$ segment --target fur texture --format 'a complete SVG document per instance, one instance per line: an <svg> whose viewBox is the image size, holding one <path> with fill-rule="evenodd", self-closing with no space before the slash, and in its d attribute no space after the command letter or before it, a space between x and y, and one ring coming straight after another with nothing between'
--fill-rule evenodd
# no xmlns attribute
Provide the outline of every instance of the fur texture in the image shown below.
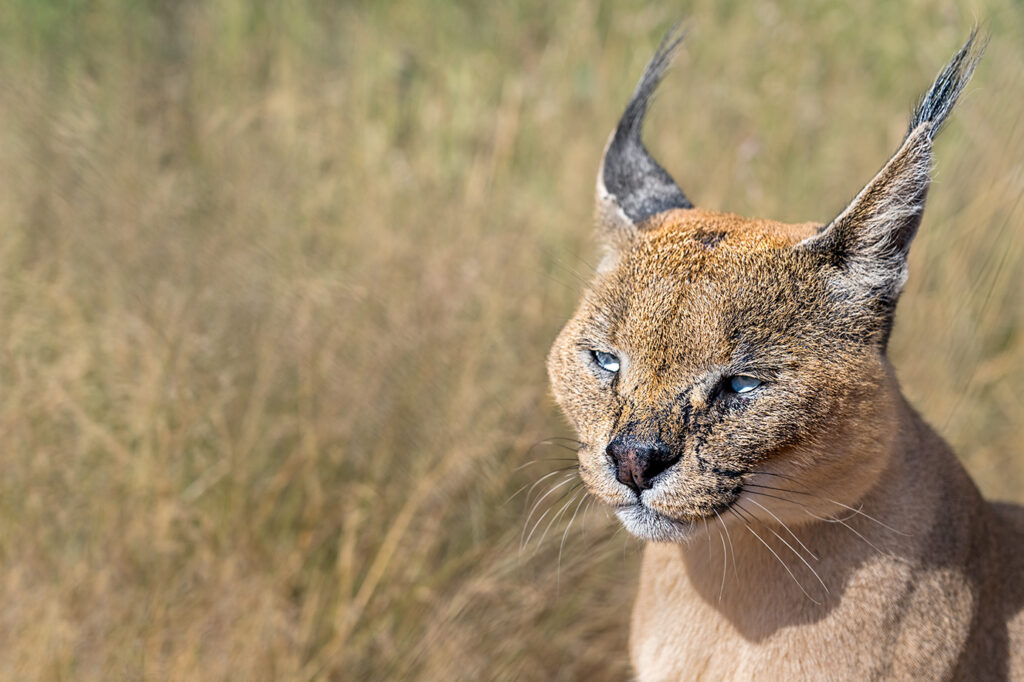
<svg viewBox="0 0 1024 682"><path fill-rule="evenodd" d="M648 67L608 147L597 180L597 208L606 254L596 277L550 352L548 369L556 399L580 435L579 471L591 494L613 507L628 530L647 542L633 620L631 655L640 680L715 679L1024 679L1024 511L985 502L948 448L904 400L884 353L897 299L905 281L907 251L921 219L930 174L932 141L976 66L981 50L973 33L921 101L901 148L840 215L828 224L790 225L694 208L638 141L647 102L679 40L670 32Z"/></svg>

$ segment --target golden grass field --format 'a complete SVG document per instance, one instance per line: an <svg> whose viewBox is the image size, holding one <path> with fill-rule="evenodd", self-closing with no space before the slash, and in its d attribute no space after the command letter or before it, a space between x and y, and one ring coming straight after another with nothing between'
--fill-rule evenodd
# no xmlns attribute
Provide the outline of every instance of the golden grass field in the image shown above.
<svg viewBox="0 0 1024 682"><path fill-rule="evenodd" d="M956 449L987 495L1024 502L1024 8L1010 0L848 3L697 0L686 2L284 2L140 0L8 0L0 9L0 655L0 680L622 680L628 677L626 638L639 546L596 506L567 527L554 506L523 551L519 548L530 506L560 475L512 496L574 455L545 439L572 435L549 397L544 368L546 349L569 314L594 261L591 227L593 181L602 147L660 34L680 16L690 25L688 41L652 112L647 141L699 206L794 221L830 219L895 150L913 104L978 19L992 36L987 56L937 147L937 171L890 352L909 397Z"/></svg>

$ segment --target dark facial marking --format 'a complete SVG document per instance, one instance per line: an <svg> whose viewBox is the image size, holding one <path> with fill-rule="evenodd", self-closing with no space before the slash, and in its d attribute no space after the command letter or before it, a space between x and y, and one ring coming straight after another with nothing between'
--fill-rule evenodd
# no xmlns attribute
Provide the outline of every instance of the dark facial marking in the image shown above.
<svg viewBox="0 0 1024 682"><path fill-rule="evenodd" d="M721 241L725 239L726 235L725 231L707 230L698 230L694 236L697 241L707 248L712 249L716 247Z"/></svg>

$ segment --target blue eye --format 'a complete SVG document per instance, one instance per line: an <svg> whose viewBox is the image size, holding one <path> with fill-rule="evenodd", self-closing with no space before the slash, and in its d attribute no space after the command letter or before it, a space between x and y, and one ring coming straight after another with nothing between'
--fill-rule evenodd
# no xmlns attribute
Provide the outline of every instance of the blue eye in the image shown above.
<svg viewBox="0 0 1024 682"><path fill-rule="evenodd" d="M732 392L739 394L743 394L748 393L760 387L763 383L762 381L752 377L739 375L732 377L729 383L729 387Z"/></svg>
<svg viewBox="0 0 1024 682"><path fill-rule="evenodd" d="M599 367L604 370L611 373L617 373L620 368L620 362L617 356L603 351L593 350L591 352L594 360Z"/></svg>

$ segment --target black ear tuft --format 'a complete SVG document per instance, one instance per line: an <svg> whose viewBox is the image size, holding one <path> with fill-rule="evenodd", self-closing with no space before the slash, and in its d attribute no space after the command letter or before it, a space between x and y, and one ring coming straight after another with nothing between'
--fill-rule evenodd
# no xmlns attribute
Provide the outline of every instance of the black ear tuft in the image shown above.
<svg viewBox="0 0 1024 682"><path fill-rule="evenodd" d="M892 311L907 277L907 258L910 244L920 224L930 180L933 139L953 108L976 67L984 49L975 29L963 46L943 69L914 111L907 134L900 148L843 212L816 235L801 243L798 248L821 253L829 264L837 268L848 291L859 298L882 303L884 309Z"/></svg>
<svg viewBox="0 0 1024 682"><path fill-rule="evenodd" d="M915 109L907 131L907 137L918 127L924 124L930 124L928 136L933 138L947 118L972 75L982 56L987 45L987 38L982 42L978 41L978 29L975 28L965 43L940 73L929 90L923 97Z"/></svg>
<svg viewBox="0 0 1024 682"><path fill-rule="evenodd" d="M649 154L642 141L642 130L649 100L663 77L684 35L678 24L667 33L646 68L607 146L598 179L598 211L614 222L625 222L634 225L655 214L674 208L692 208L692 205L670 176Z"/></svg>

